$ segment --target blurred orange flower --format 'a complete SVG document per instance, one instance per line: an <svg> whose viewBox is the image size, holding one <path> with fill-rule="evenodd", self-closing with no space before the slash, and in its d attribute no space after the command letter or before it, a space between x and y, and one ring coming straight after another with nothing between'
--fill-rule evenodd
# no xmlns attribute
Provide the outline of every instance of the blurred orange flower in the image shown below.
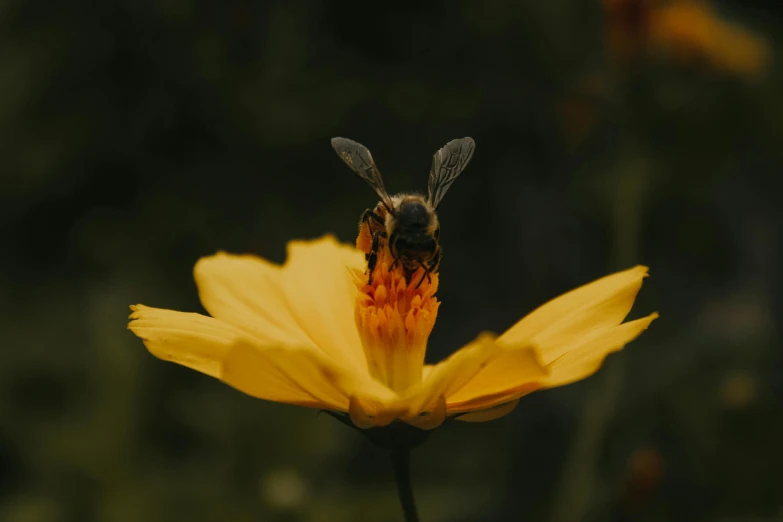
<svg viewBox="0 0 783 522"><path fill-rule="evenodd" d="M608 44L611 52L617 59L624 61L637 57L644 51L661 51L684 63L703 63L717 70L744 76L753 76L762 73L767 66L769 50L766 42L763 38L740 26L720 18L706 0L674 0L667 2L660 0L603 0L607 16Z"/></svg>
<svg viewBox="0 0 783 522"><path fill-rule="evenodd" d="M628 462L628 473L626 485L625 498L626 507L633 510L640 509L652 499L664 476L665 466L663 455L655 447L642 447L636 449L630 456Z"/></svg>
<svg viewBox="0 0 783 522"><path fill-rule="evenodd" d="M353 423L360 428L386 426L396 419L425 430L437 427L450 415L469 422L495 419L513 410L520 397L538 389L559 386L585 378L598 370L607 354L620 349L646 329L658 314L623 323L647 274L646 267L636 267L603 278L565 294L535 310L499 337L486 333L434 366L423 364L427 343L438 313L437 273L419 283L421 272L406 280L402 266L394 266L387 246L383 249L369 285L363 252L327 236L313 241L290 242L287 261L282 267L253 256L220 253L200 260L194 270L201 301L211 316L133 305L129 326L153 355L208 374L250 395L267 400L348 413Z"/></svg>
<svg viewBox="0 0 783 522"><path fill-rule="evenodd" d="M603 0L604 9L606 14L607 45L614 58L621 62L625 62L635 58L645 50L648 42L652 11L658 0Z"/></svg>

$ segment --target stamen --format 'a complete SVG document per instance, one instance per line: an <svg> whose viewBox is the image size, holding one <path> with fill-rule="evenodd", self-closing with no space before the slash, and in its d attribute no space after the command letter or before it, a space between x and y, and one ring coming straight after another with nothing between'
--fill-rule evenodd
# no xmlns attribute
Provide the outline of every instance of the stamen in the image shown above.
<svg viewBox="0 0 783 522"><path fill-rule="evenodd" d="M369 371L372 376L396 391L402 391L421 381L427 341L434 325L440 303L434 296L438 286L438 277L436 273L430 274L430 278L424 277L424 268L419 268L407 281L402 262L390 269L393 260L387 246L383 245L378 254L378 260L372 275L372 284L368 284L369 273L356 271L355 279L359 292L355 313L356 322L363 345Z"/></svg>

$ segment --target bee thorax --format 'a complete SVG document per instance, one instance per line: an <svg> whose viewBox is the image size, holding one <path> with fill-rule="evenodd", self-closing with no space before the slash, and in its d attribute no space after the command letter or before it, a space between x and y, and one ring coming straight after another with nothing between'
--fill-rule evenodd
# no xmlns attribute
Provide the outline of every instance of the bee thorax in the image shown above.
<svg viewBox="0 0 783 522"><path fill-rule="evenodd" d="M432 219L432 210L428 209L424 203L416 200L409 200L401 203L397 214L397 225L401 228L422 229L426 229Z"/></svg>

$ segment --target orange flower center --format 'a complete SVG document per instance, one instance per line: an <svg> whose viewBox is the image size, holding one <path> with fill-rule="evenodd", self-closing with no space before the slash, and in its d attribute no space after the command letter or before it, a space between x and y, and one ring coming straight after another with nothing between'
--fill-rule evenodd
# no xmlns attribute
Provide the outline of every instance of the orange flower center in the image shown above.
<svg viewBox="0 0 783 522"><path fill-rule="evenodd" d="M402 391L421 381L427 341L436 320L439 302L434 296L438 286L438 275L434 273L424 278L424 269L420 268L407 280L401 263L390 269L393 262L388 246L384 244L378 253L378 260L372 274L372 282L368 284L370 275L367 269L363 272L355 269L354 276L359 291L355 311L355 319L362 342L370 374L395 391Z"/></svg>

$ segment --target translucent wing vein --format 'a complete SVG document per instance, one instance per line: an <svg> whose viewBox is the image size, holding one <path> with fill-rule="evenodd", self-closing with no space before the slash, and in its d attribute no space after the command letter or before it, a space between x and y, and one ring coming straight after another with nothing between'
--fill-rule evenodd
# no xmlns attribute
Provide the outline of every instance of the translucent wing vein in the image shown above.
<svg viewBox="0 0 783 522"><path fill-rule="evenodd" d="M466 137L465 138L452 140L434 154L428 185L428 201L436 210L448 190L470 161L474 152L475 144L472 138Z"/></svg>

